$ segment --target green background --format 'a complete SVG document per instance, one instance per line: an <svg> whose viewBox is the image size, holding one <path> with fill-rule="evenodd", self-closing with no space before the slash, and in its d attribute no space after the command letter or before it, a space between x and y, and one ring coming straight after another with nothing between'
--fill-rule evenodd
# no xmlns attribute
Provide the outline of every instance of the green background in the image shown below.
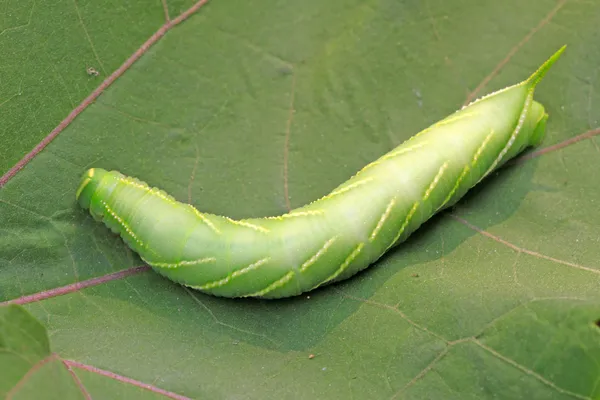
<svg viewBox="0 0 600 400"><path fill-rule="evenodd" d="M17 398L166 398L160 390L200 399L600 399L600 215L600 164L599 121L600 3L593 1L369 0L241 1L212 0L171 30L126 71L0 191L0 303L143 265L118 238L78 207L74 198L80 175L92 165L135 176L204 211L239 218L280 214L324 195L368 163L473 98L524 79L564 43L569 47L535 92L550 114L543 148L557 144L537 156L503 168L467 195L455 208L432 219L409 240L356 278L296 298L278 301L228 300L189 291L147 271L35 302L0 309L0 370L15 373L0 375L0 394ZM89 1L7 0L0 7L0 175L9 170L166 22L193 6L194 1ZM85 72L91 66L99 76Z"/></svg>

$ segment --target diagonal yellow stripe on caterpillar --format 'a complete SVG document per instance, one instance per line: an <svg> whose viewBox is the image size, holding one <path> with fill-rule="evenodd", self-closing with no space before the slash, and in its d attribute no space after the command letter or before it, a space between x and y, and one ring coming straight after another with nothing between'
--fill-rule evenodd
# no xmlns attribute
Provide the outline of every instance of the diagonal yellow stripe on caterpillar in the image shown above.
<svg viewBox="0 0 600 400"><path fill-rule="evenodd" d="M374 180L374 178L370 177L355 182L353 183L333 191L329 194L323 197L321 200L331 198L340 194L344 193L353 189L357 187L359 187L370 182Z"/></svg>
<svg viewBox="0 0 600 400"><path fill-rule="evenodd" d="M302 273L304 272L320 258L328 249L339 237L339 235L337 235L325 242L325 243L315 254L301 265L299 272Z"/></svg>
<svg viewBox="0 0 600 400"><path fill-rule="evenodd" d="M375 161L368 164L359 171L356 175L361 173L368 169L380 164L385 161L403 154L405 154L420 148L424 147L428 142L422 142L412 146L398 149L386 154L379 159Z"/></svg>
<svg viewBox="0 0 600 400"><path fill-rule="evenodd" d="M387 247L385 251L389 250L400 237L403 234L411 219L415 213L420 204L419 200L413 204L411 209L405 219L399 231L395 237ZM422 200L423 202L427 200L439 182L443 174L447 168L449 164L448 162L444 162L438 171L436 175L427 189Z"/></svg>
<svg viewBox="0 0 600 400"><path fill-rule="evenodd" d="M416 211L420 203L418 201L413 204L413 205L411 209L407 215L402 225L397 234L388 246L387 246L385 251L389 250L400 237L401 236L408 225L409 224L412 217Z"/></svg>
<svg viewBox="0 0 600 400"><path fill-rule="evenodd" d="M325 211L321 210L310 210L308 211L303 211L293 212L285 214L279 216L275 216L265 217L266 219L277 220L282 220L288 218L300 217L307 216L320 216L325 215Z"/></svg>
<svg viewBox="0 0 600 400"><path fill-rule="evenodd" d="M150 187L146 184L129 177L123 177L118 180L128 185L130 185L139 188L156 195L172 204L176 204L177 202L174 198L168 195L159 189ZM246 222L233 220L233 219L226 217L226 219L230 222L240 226L244 226L268 234L269 230L263 227ZM217 234L221 234L221 233L208 218L191 205L187 205L192 209L196 216L200 218L205 223Z"/></svg>
<svg viewBox="0 0 600 400"><path fill-rule="evenodd" d="M523 109L521 113L516 127L506 144L495 160L482 177L477 183L478 183L488 175L491 171L495 169L512 146L521 130L533 100L533 89L531 89L527 95Z"/></svg>
<svg viewBox="0 0 600 400"><path fill-rule="evenodd" d="M121 218L109 207L105 201L101 200L101 203L105 209L121 226L131 237L137 244L143 247L144 245L142 241L136 236L128 225L124 222L122 218Z"/></svg>
<svg viewBox="0 0 600 400"><path fill-rule="evenodd" d="M462 110L474 104L490 98L496 96L509 90L519 86L523 84L522 83L518 83L498 90L487 94L478 98L477 98L469 103L462 106L461 109Z"/></svg>
<svg viewBox="0 0 600 400"><path fill-rule="evenodd" d="M176 268L184 266L190 266L202 264L207 263L216 262L217 259L214 257L210 257L194 260L187 260L181 261L177 263L162 263L150 262L141 256L141 258L145 263L154 267L165 268L169 269L172 268Z"/></svg>
<svg viewBox="0 0 600 400"><path fill-rule="evenodd" d="M401 148L392 151L386 154L377 160L368 164L365 166L353 176L353 178L357 176L367 170L375 166L380 164L385 161L396 157L413 151L417 149L425 147L429 143L425 142L421 142L409 147ZM369 177L338 189L320 199L320 200L332 197L338 195L354 188L363 185L374 179Z"/></svg>
<svg viewBox="0 0 600 400"><path fill-rule="evenodd" d="M258 297L263 296L268 293L282 286L293 278L296 272L292 270L287 273L281 278L277 280L268 286L264 289L244 296L242 297ZM333 237L326 242L321 249L319 249L315 255L314 255L304 263L302 265L299 271L301 273L305 272L308 268L316 262L338 238L339 235Z"/></svg>
<svg viewBox="0 0 600 400"><path fill-rule="evenodd" d="M90 176L83 179L76 193L76 199L78 199L84 189L92 180L93 172L93 168L90 173Z"/></svg>
<svg viewBox="0 0 600 400"><path fill-rule="evenodd" d="M447 168L449 164L446 160L441 167L426 191L422 201L426 201L428 199L432 192L438 184L443 174Z"/></svg>
<svg viewBox="0 0 600 400"><path fill-rule="evenodd" d="M172 204L176 204L177 202L173 197L167 194L161 190L157 188L151 187L146 184L142 182L137 181L130 177L120 177L119 181L127 185L133 186L144 190L155 195L160 198Z"/></svg>
<svg viewBox="0 0 600 400"><path fill-rule="evenodd" d="M470 163L467 163L462 171L453 188L443 202L438 208L436 212L440 210L454 195L460 186L461 183L468 173L476 164L483 151L491 139L494 134L493 128L485 138L481 145L480 145Z"/></svg>
<svg viewBox="0 0 600 400"><path fill-rule="evenodd" d="M438 127L450 124L457 121L470 117L478 115L480 113L474 112L464 112L459 115L451 115L448 117L432 125L434 127Z"/></svg>
<svg viewBox="0 0 600 400"><path fill-rule="evenodd" d="M292 270L288 272L281 278L277 280L265 288L259 291L246 295L241 297L258 297L263 296L276 289L282 286L292 279L296 272Z"/></svg>
<svg viewBox="0 0 600 400"><path fill-rule="evenodd" d="M263 296L276 289L282 286L291 280L295 274L294 270L288 272L281 278L277 280L265 288L259 291L243 296L244 297L258 297ZM317 261L337 239L339 235L328 240L319 251L308 260L304 263L302 265L299 271L302 273L309 267Z"/></svg>
<svg viewBox="0 0 600 400"><path fill-rule="evenodd" d="M384 223L389 216L394 205L395 205L396 199L397 198L392 198L392 199L388 204L385 210L373 231L370 236L369 241L372 242L374 241L378 233L381 229L382 228Z"/></svg>
<svg viewBox="0 0 600 400"><path fill-rule="evenodd" d="M475 112L465 112L458 115L452 115L438 122L419 132L415 135L409 139L411 141L435 128L438 128L445 125L448 125L454 122L470 117L480 114Z"/></svg>
<svg viewBox="0 0 600 400"><path fill-rule="evenodd" d="M257 231L265 233L269 233L271 231L270 230L261 226L257 225L247 222L238 220L234 220L228 217L224 217L227 221L231 223L239 226L243 226Z"/></svg>
<svg viewBox="0 0 600 400"><path fill-rule="evenodd" d="M211 229L216 233L220 235L221 234L220 230L216 228L212 222L204 215L197 210L194 206L188 204L188 205L192 210L196 216L206 224Z"/></svg>
<svg viewBox="0 0 600 400"><path fill-rule="evenodd" d="M335 279L343 272L344 272L351 263L358 255L364 247L364 243L362 242L357 245L336 271L320 283L311 289L312 290Z"/></svg>
<svg viewBox="0 0 600 400"><path fill-rule="evenodd" d="M195 289L203 290L210 289L223 286L230 282L234 278L241 276L251 271L256 269L261 266L270 261L270 256L257 261L254 263L248 266L233 272L224 278L216 281L210 282L206 284L198 286L188 286Z"/></svg>
<svg viewBox="0 0 600 400"><path fill-rule="evenodd" d="M383 156L378 160L372 164L377 165L375 164L389 159L394 158L400 155L408 153L417 149L425 147L428 143L429 142L422 142L412 146L404 148L401 148L388 153Z"/></svg>

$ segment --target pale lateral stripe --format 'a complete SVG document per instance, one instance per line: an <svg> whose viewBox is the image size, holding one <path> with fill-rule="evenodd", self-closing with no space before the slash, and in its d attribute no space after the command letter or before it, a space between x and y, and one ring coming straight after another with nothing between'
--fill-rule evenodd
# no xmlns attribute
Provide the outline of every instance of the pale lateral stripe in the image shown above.
<svg viewBox="0 0 600 400"><path fill-rule="evenodd" d="M393 246L395 242L399 239L408 225L412 217L416 211L420 203L418 201L413 204L413 205L407 216L404 221L399 231L395 237L387 247L385 251L386 251Z"/></svg>
<svg viewBox="0 0 600 400"><path fill-rule="evenodd" d="M484 140L477 150L471 162L466 165L462 171L453 189L452 190L438 209L438 210L442 208L454 195L458 189L463 180L472 167L474 167L482 153L494 134L493 128L490 133L486 136Z"/></svg>
<svg viewBox="0 0 600 400"><path fill-rule="evenodd" d="M191 286L192 288L201 290L205 290L223 286L230 282L234 278L238 277L258 268L266 263L270 260L270 257L267 257L256 262L248 266L233 272L225 278L202 285L198 286Z"/></svg>
<svg viewBox="0 0 600 400"><path fill-rule="evenodd" d="M197 210L194 206L190 205L188 205L193 211L198 218L202 220L207 226L217 234L221 234L220 230L216 228L214 224L204 215Z"/></svg>
<svg viewBox="0 0 600 400"><path fill-rule="evenodd" d="M377 224L370 237L369 241L373 242L379 232L383 226L384 223L389 216L393 207L395 204L396 199L392 197L392 199L388 204L385 210Z"/></svg>
<svg viewBox="0 0 600 400"><path fill-rule="evenodd" d="M143 258L141 259L148 264L154 267L163 268L179 268L177 267L196 265L213 262L217 262L215 257L209 257L190 261L186 260L175 263L152 263Z"/></svg>
<svg viewBox="0 0 600 400"><path fill-rule="evenodd" d="M228 217L225 217L225 219L232 223L236 225L247 227L252 229L258 231L265 233L269 233L271 231L261 226L260 226L243 221L235 220L232 219Z"/></svg>
<svg viewBox="0 0 600 400"><path fill-rule="evenodd" d="M271 284L264 289L258 291L251 294L245 295L242 297L258 297L263 296L268 293L284 285L294 277L295 271L292 270L287 273L281 278Z"/></svg>
<svg viewBox="0 0 600 400"><path fill-rule="evenodd" d="M502 150L496 159L478 182L484 178L500 163L502 159L513 145L517 137L521 130L524 123L532 101L533 99L533 93L531 90L527 96L523 110L520 115L519 120L515 129L504 148Z"/></svg>
<svg viewBox="0 0 600 400"><path fill-rule="evenodd" d="M446 160L440 168L437 173L424 195L423 200L424 202L428 199L432 192L438 184L443 174L447 168L449 164Z"/></svg>
<svg viewBox="0 0 600 400"><path fill-rule="evenodd" d="M300 269L299 272L302 273L304 272L320 258L337 239L340 235L337 235L328 240L314 255L302 264Z"/></svg>
<svg viewBox="0 0 600 400"><path fill-rule="evenodd" d="M364 243L360 242L356 247L345 260L335 272L326 279L320 284L318 285L324 284L334 279L347 269L347 268L351 263L358 255L361 251L364 246Z"/></svg>
<svg viewBox="0 0 600 400"><path fill-rule="evenodd" d="M140 246L144 246L143 242L136 236L128 225L124 222L122 218L121 218L110 208L106 202L102 201L100 202L102 203L105 209L121 226L126 232L126 233L130 235L132 239L136 241Z"/></svg>

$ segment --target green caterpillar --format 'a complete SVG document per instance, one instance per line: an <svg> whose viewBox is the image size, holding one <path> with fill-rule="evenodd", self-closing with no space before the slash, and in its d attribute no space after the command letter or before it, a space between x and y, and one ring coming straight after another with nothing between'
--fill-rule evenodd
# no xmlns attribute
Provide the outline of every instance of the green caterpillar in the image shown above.
<svg viewBox="0 0 600 400"><path fill-rule="evenodd" d="M496 169L529 146L536 146L542 141L548 116L541 104L533 100L534 88L566 48L562 47L525 81L481 98L426 129L364 168L350 179L322 198L281 216L239 220L200 212L191 205L182 203L160 190L118 172L94 168L85 172L76 195L79 204L116 233L156 271L173 281L215 296L236 297L279 298L292 296L350 277L374 262L392 247L400 243L435 213L453 205L471 188Z"/></svg>

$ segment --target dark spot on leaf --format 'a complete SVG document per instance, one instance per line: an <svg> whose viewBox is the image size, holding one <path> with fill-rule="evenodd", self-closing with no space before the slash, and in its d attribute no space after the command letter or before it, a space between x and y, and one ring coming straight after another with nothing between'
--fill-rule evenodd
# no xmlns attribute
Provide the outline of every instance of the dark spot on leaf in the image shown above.
<svg viewBox="0 0 600 400"><path fill-rule="evenodd" d="M600 328L600 319L596 320L594 324L599 328Z"/></svg>
<svg viewBox="0 0 600 400"><path fill-rule="evenodd" d="M291 67L286 65L285 66L281 66L277 68L277 72L282 76L286 76L292 74L293 71Z"/></svg>

